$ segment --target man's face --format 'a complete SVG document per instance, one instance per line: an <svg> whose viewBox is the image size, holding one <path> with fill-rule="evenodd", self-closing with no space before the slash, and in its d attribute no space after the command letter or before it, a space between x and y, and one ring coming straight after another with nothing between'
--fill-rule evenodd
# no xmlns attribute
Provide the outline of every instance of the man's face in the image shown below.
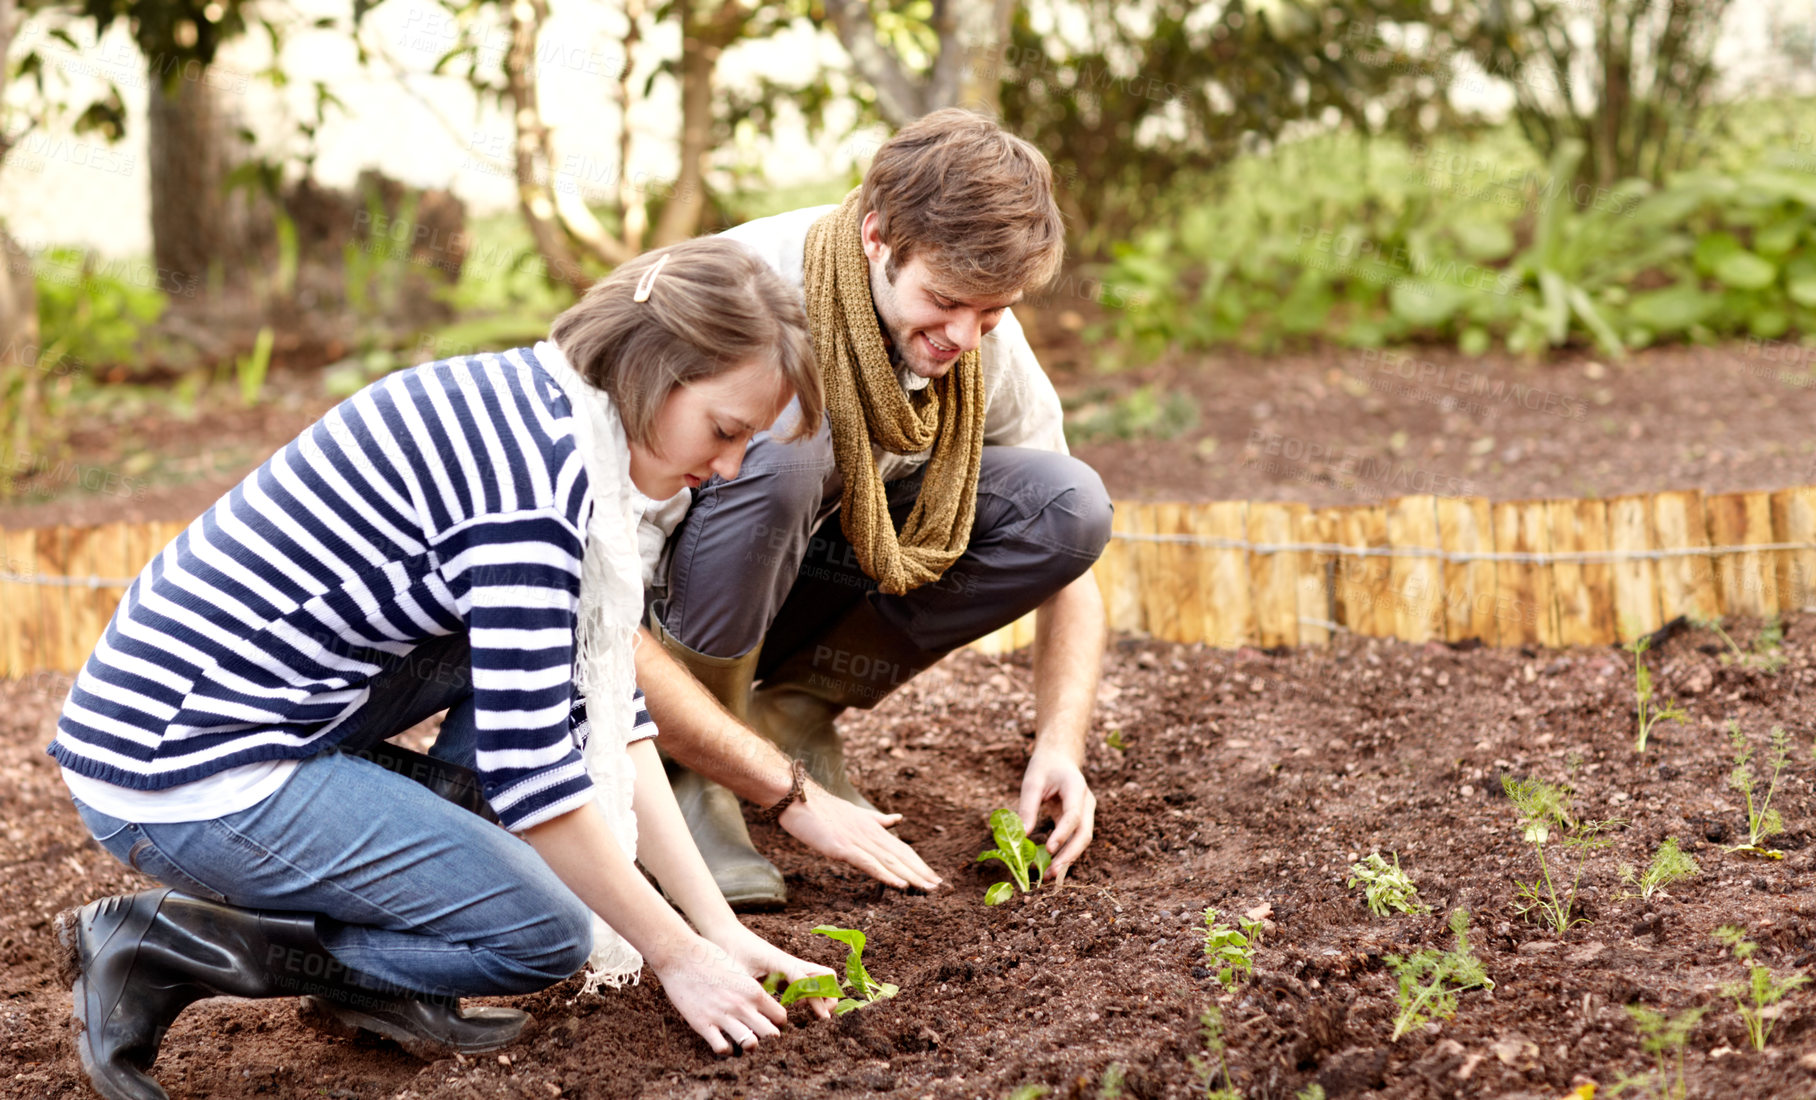
<svg viewBox="0 0 1816 1100"><path fill-rule="evenodd" d="M957 293L942 285L938 271L931 270L923 255L915 255L898 267L892 283L886 274L890 252L876 232L877 216L871 212L862 224L864 245L869 262L872 297L885 336L894 349L899 364L917 376L929 379L942 378L962 354L978 347L982 338L999 324L1006 310L1022 297L1019 289L988 297Z"/></svg>

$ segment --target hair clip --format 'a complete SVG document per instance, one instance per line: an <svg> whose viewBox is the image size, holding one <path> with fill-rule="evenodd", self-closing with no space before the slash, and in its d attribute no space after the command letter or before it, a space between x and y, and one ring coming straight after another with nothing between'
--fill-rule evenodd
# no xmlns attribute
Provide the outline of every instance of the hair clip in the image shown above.
<svg viewBox="0 0 1816 1100"><path fill-rule="evenodd" d="M664 253L641 278L633 294L633 301L637 303L644 303L649 299L653 286L654 281L669 257L669 253Z"/></svg>

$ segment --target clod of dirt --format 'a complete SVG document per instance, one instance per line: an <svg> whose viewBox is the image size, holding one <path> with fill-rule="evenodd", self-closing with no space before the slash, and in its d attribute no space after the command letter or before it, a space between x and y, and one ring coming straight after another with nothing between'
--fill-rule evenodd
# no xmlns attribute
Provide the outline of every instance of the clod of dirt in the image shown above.
<svg viewBox="0 0 1816 1100"><path fill-rule="evenodd" d="M1331 1096L1347 1096L1362 1090L1378 1088L1384 1083L1389 1054L1386 1047L1365 1048L1351 1047L1339 1052L1326 1062L1316 1080Z"/></svg>

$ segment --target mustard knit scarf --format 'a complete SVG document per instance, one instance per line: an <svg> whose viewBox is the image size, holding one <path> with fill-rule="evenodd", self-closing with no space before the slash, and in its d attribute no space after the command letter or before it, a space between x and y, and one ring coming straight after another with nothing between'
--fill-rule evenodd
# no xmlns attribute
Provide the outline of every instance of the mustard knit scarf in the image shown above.
<svg viewBox="0 0 1816 1100"><path fill-rule="evenodd" d="M862 567L885 594L899 595L937 579L965 552L974 518L985 418L985 401L980 352L965 352L947 374L909 397L892 366L872 300L868 261L863 250L858 212L859 192L854 190L837 210L818 219L808 232L804 257L805 295L815 353L821 370L836 462L843 479L841 523ZM872 442L891 454L912 455L932 448L919 497L899 536L892 523L884 487L871 447Z"/></svg>

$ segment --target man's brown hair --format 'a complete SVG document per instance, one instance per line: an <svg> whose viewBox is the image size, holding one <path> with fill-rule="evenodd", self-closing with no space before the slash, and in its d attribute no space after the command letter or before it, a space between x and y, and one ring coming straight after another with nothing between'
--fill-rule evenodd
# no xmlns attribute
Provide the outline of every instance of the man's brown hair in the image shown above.
<svg viewBox="0 0 1816 1100"><path fill-rule="evenodd" d="M960 108L948 108L929 113L901 130L881 146L862 184L859 217L876 212L879 236L891 253L884 272L892 283L901 265L917 254L926 260L942 289L958 294L991 297L1041 289L1057 274L1064 251L1064 224L1053 197L1052 174L1046 158L1030 143L1003 130L988 117Z"/></svg>
<svg viewBox="0 0 1816 1100"><path fill-rule="evenodd" d="M652 426L664 402L676 387L702 381L755 361L771 363L798 399L800 413L787 438L810 436L819 429L825 403L801 296L748 247L726 238L703 237L646 253L624 264L590 288L581 300L554 320L550 336L582 378L612 396L630 440L661 453L661 441L652 439ZM663 264L649 283L647 300L635 301L636 290L659 261Z"/></svg>

